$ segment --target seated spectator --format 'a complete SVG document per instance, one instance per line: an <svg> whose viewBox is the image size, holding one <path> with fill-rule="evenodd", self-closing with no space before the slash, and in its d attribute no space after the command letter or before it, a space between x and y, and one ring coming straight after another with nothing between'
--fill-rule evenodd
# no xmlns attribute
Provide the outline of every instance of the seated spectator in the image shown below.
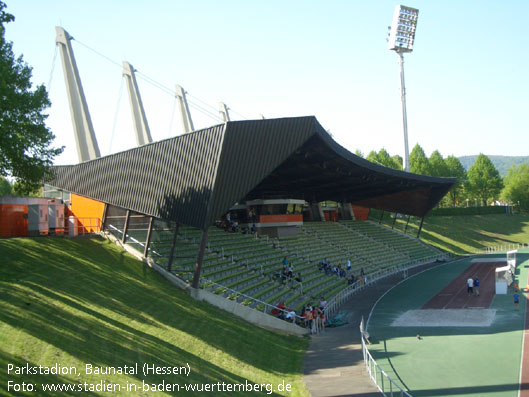
<svg viewBox="0 0 529 397"><path fill-rule="evenodd" d="M327 276L330 272L330 269L331 268L327 267L325 269L325 273Z"/></svg>
<svg viewBox="0 0 529 397"><path fill-rule="evenodd" d="M290 308L288 309L287 310L287 314L286 312L285 318L287 321L291 321L291 322L295 323L296 319L296 314L294 310Z"/></svg>
<svg viewBox="0 0 529 397"><path fill-rule="evenodd" d="M302 277L300 272L299 271L296 277L295 280L296 281L300 283L302 282Z"/></svg>
<svg viewBox="0 0 529 397"><path fill-rule="evenodd" d="M339 272L339 276L341 277L345 277L346 275L346 271L343 269L342 268Z"/></svg>

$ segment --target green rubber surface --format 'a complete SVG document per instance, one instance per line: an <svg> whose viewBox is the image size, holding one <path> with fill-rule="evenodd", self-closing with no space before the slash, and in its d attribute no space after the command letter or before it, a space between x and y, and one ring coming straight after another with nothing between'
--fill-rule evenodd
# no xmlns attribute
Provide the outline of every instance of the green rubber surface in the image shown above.
<svg viewBox="0 0 529 397"><path fill-rule="evenodd" d="M389 291L378 303L373 311L368 324L368 330L372 344L368 349L381 368L393 379L413 396L491 396L518 397L526 299L521 296L519 309L514 308L512 287L506 295L495 295L490 309L497 309L492 326L485 327L392 327L392 322L406 311L419 309L430 299L466 269L470 264L470 258L437 267L402 282ZM517 256L516 280L522 288L528 283L529 250L520 250ZM384 387L385 392L391 391L386 381ZM496 256L504 259L506 254Z"/></svg>

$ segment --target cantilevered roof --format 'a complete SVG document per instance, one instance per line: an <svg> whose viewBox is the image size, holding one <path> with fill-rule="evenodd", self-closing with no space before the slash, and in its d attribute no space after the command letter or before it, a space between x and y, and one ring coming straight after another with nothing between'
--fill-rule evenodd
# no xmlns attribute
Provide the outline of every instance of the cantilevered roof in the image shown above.
<svg viewBox="0 0 529 397"><path fill-rule="evenodd" d="M396 170L374 164L355 155L338 144L323 128L315 117L304 117L230 122L75 165L54 167L55 173L49 184L80 195L145 214L204 229L225 213L235 203L255 199L282 198L304 199L309 202L329 200L343 202L410 215L423 216L435 206L455 183L455 178L434 178Z"/></svg>

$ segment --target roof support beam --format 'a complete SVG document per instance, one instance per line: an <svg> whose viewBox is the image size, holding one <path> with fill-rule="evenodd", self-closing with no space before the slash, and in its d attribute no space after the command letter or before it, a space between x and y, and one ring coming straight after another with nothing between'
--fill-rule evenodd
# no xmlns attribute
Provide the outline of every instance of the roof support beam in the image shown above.
<svg viewBox="0 0 529 397"><path fill-rule="evenodd" d="M184 90L180 85L176 85L176 98L179 104L181 117L184 133L193 132L194 128L189 109L186 97L186 94Z"/></svg>
<svg viewBox="0 0 529 397"><path fill-rule="evenodd" d="M224 123L225 122L231 121L230 118L228 110L228 108L225 103L221 102L219 104L219 112Z"/></svg>
<svg viewBox="0 0 529 397"><path fill-rule="evenodd" d="M131 64L125 61L123 63L123 75L126 79L132 113L135 129L137 145L141 146L152 142L152 138L150 132L143 105L139 91L135 75L135 70Z"/></svg>
<svg viewBox="0 0 529 397"><path fill-rule="evenodd" d="M82 85L71 45L72 37L61 27L56 27L56 43L60 49L67 92L69 100L71 114L79 161L82 162L95 159L100 157L100 153L94 131Z"/></svg>
<svg viewBox="0 0 529 397"><path fill-rule="evenodd" d="M168 263L167 270L170 273L172 269L172 264L174 259L175 247L176 245L179 228L179 223L176 223L174 231L172 244L171 246L170 255Z"/></svg>
<svg viewBox="0 0 529 397"><path fill-rule="evenodd" d="M205 250L207 242L208 234L208 229L206 228L202 233L199 250L197 258L197 262L195 266L194 276L193 280L192 285L193 288L197 289L199 288L199 284L201 271L204 255Z"/></svg>

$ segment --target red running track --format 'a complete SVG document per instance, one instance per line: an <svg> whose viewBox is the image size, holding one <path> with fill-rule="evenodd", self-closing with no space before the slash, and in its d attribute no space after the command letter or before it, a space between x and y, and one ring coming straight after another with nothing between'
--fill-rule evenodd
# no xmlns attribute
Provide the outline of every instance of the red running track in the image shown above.
<svg viewBox="0 0 529 397"><path fill-rule="evenodd" d="M485 262L483 263L472 263L466 270L426 303L421 309L452 309L475 308L489 308L494 297L495 291L495 267L504 266L506 262ZM471 295L467 294L467 279L470 277L480 279L479 296Z"/></svg>

